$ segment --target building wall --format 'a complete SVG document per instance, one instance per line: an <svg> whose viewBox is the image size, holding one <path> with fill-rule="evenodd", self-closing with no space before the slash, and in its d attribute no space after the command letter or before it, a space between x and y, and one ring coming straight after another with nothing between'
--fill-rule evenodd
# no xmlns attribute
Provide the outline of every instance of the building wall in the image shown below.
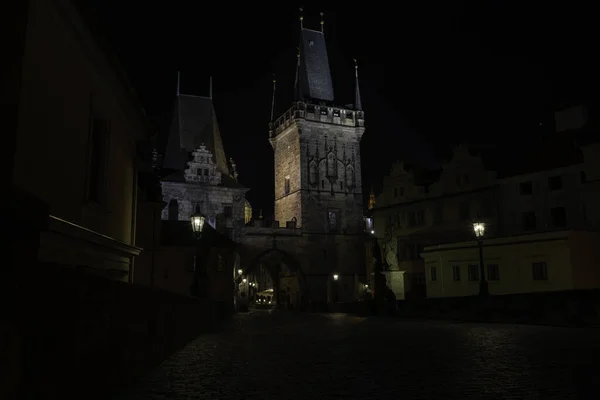
<svg viewBox="0 0 600 400"><path fill-rule="evenodd" d="M78 20L73 20L75 14L60 1L38 1L31 1L23 70L17 150L15 161L14 179L17 184L38 196L49 204L51 214L127 243L131 243L135 143L133 134L140 134L144 130L131 106L123 104L124 91L117 82L114 74ZM106 190L108 194L105 204L92 204L86 201L86 183L88 168L88 141L92 114L105 119L110 122L110 141L108 153Z"/></svg>
<svg viewBox="0 0 600 400"><path fill-rule="evenodd" d="M229 234L231 239L235 241L240 240L241 230L245 224L245 200L244 195L247 189L243 188L230 188L223 186L202 185L174 182L161 182L163 199L166 205L161 211L161 220L169 220L169 204L171 200L178 200L178 221L189 221L191 216L195 211L195 205L199 205L201 213L209 219L205 222L221 232ZM224 217L224 208L227 204L232 206L232 217Z"/></svg>
<svg viewBox="0 0 600 400"><path fill-rule="evenodd" d="M523 220L523 212L535 212L536 218L536 227L533 231L539 231L572 227L581 227L585 224L584 213L584 202L582 186L582 165L574 165L569 167L506 178L500 181L498 194L501 207L498 222L501 232L506 235L515 234L526 232ZM566 211L566 226L555 226L552 221L551 210L557 207L564 207ZM559 190L550 190L548 180L555 177L561 178L562 186ZM521 184L531 183L533 189L531 194L521 194Z"/></svg>
<svg viewBox="0 0 600 400"><path fill-rule="evenodd" d="M558 231L485 240L483 249L484 265L490 293L493 295L590 288L592 284L586 283L587 279L598 283L597 254L596 248L600 245L599 235L569 231ZM424 259L427 278L427 297L452 297L476 295L479 289L479 280L469 280L468 265L479 265L479 252L475 242L464 242L444 245L427 247L422 255ZM545 262L547 270L547 280L533 280L532 263ZM492 264L498 265L499 280L490 280L487 267ZM460 280L456 280L453 269L454 265L460 269ZM431 279L435 273L436 280Z"/></svg>
<svg viewBox="0 0 600 400"><path fill-rule="evenodd" d="M274 190L275 200L275 220L279 221L280 225L285 226L285 223L295 217L300 228L303 222L302 218L301 189L302 182L301 173L300 139L297 125L293 125L278 135L276 140L272 142L274 150L274 160L275 186ZM286 179L289 180L289 189L286 194Z"/></svg>

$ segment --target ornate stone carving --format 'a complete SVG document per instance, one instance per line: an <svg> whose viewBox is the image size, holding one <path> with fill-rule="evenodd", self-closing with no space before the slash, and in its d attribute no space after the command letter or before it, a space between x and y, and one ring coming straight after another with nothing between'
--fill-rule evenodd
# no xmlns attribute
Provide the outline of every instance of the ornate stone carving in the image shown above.
<svg viewBox="0 0 600 400"><path fill-rule="evenodd" d="M217 170L217 166L213 161L213 156L211 152L206 149L204 145L202 145L192 153L193 159L194 160L187 163L188 168L184 171L184 178L187 183L204 183L213 185L217 185L221 183L221 172Z"/></svg>

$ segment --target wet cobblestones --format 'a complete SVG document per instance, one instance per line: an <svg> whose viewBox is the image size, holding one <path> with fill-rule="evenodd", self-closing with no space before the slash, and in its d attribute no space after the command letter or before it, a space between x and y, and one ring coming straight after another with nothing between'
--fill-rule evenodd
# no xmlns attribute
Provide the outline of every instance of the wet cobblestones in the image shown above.
<svg viewBox="0 0 600 400"><path fill-rule="evenodd" d="M420 321L380 318L363 318L340 314L318 315L256 312L251 314L238 315L218 332L199 337L127 392L113 398L120 400L165 399L298 399L304 398L399 399L596 399L600 388L600 367L598 361L600 350L599 331L571 328Z"/></svg>

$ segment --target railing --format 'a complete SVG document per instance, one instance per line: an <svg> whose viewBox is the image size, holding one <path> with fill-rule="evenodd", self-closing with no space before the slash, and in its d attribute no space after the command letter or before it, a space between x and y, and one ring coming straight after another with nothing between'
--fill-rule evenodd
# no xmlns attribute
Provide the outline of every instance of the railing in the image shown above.
<svg viewBox="0 0 600 400"><path fill-rule="evenodd" d="M277 119L269 124L270 137L273 137L287 128L297 119L302 119L347 126L356 127L360 127L364 126L364 111L351 110L338 107L331 107L322 105L318 105L302 102L297 102Z"/></svg>

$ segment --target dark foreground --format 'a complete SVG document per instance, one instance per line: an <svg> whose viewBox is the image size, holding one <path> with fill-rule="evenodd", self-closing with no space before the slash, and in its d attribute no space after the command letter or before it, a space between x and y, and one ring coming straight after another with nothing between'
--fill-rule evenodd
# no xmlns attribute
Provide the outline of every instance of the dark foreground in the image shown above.
<svg viewBox="0 0 600 400"><path fill-rule="evenodd" d="M113 398L122 399L320 399L328 398L373 399L595 399L600 389L600 331L574 328L418 321L408 321L395 318L364 318L342 314L292 314L277 312L258 311L250 314L237 315L218 332L200 336L128 392Z"/></svg>

